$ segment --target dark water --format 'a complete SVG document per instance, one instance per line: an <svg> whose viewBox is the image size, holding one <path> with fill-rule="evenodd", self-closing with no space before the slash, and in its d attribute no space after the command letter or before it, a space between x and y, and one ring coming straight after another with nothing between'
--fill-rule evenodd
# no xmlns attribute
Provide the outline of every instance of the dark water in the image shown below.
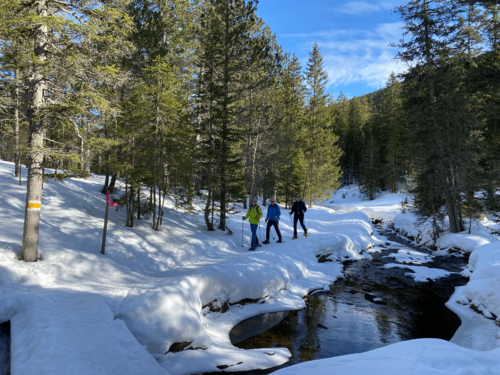
<svg viewBox="0 0 500 375"><path fill-rule="evenodd" d="M10 322L0 323L0 375L10 375Z"/></svg>
<svg viewBox="0 0 500 375"><path fill-rule="evenodd" d="M454 292L454 287L465 284L466 280L458 274L428 282L415 282L411 277L403 275L411 271L404 269L387 269L379 268L386 263L395 263L394 258L382 258L398 249L388 249L381 252L372 254L373 259L349 262L345 264L344 274L345 278L331 286L330 293L313 296L306 301L308 307L299 311L265 314L243 321L233 328L230 337L235 346L246 349L258 348L287 347L292 354L290 361L284 365L266 370L259 370L241 373L247 375L268 374L280 368L311 360L362 352L381 347L396 342L420 338L437 338L449 340L460 325L459 317L445 307L445 303ZM453 257L436 257L434 261L423 266L445 269L454 272L460 272L467 262L465 258ZM425 249L415 246L393 233L382 233L388 238L419 251L432 253ZM369 301L374 297L381 298L383 305Z"/></svg>

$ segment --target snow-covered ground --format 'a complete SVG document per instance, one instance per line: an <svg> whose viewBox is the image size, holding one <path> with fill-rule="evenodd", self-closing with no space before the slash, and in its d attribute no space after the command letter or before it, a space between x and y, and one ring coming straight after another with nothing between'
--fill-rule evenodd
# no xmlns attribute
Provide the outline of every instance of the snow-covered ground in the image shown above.
<svg viewBox="0 0 500 375"><path fill-rule="evenodd" d="M406 196L404 193L396 193L384 192L376 196L376 198L372 201L367 200L360 192L358 185L349 185L336 190L331 199L321 203L325 206L332 208L337 211L346 211L348 212L359 211L363 212L373 219L383 220L385 222L391 222L401 211L401 205Z"/></svg>
<svg viewBox="0 0 500 375"><path fill-rule="evenodd" d="M125 212L110 211L106 255L100 254L105 196L99 192L103 182L103 176L95 176L87 180L73 179L63 182L47 181L43 192L39 247L41 261L29 264L19 261L23 225L26 179L20 187L13 175L13 164L1 161L0 169L0 323L10 320L12 336L12 372L16 374L183 374L219 370L218 366L235 366L234 370L272 367L287 361L290 354L286 348L245 351L231 346L228 336L229 331L238 321L264 312L299 309L305 306L302 297L311 290L333 283L342 273L341 261L358 259L370 255L363 251L383 241L371 236L373 229L368 217L360 212L339 214L327 208L309 210L306 220L311 237L290 241L292 230L286 209L281 226L286 243L265 246L254 252L248 252L250 230L246 222L244 228L244 248L241 242L241 214L236 214L229 224L235 235L229 236L223 231L207 232L200 216L186 215L172 209L165 215L161 232L153 232L149 221L139 219L133 229L125 227ZM221 305L230 303L230 312L209 312L208 304ZM171 344L192 343L183 352L169 352ZM317 263L318 254L330 254L336 262ZM237 305L245 299L260 300L257 304Z"/></svg>
<svg viewBox="0 0 500 375"><path fill-rule="evenodd" d="M486 227L481 222L473 221L471 227L471 234L467 231L460 233L452 233L445 231L436 241L435 246L440 249L459 249L469 253L478 247L493 242L498 241L498 238L490 233ZM394 228L400 233L415 240L422 245L434 245L431 223L429 222L419 223L415 214L409 213L401 213L393 219ZM440 224L444 229L449 228L449 224L447 218Z"/></svg>
<svg viewBox="0 0 500 375"><path fill-rule="evenodd" d="M250 230L246 222L243 229L244 243L242 248L241 212L231 218L229 225L234 234L230 237L223 231L206 232L201 216L184 214L169 207L160 232L153 232L149 220L137 220L134 228L125 227L125 212L110 210L106 255L100 253L105 197L100 191L104 177L96 175L88 180L73 179L63 182L47 181L43 192L40 231L40 261L30 264L19 261L23 224L26 180L20 188L13 176L13 163L0 161L0 322L11 321L12 374L189 374L220 370L239 371L276 366L287 361L291 353L285 348L244 350L233 347L229 340L229 330L241 320L265 312L299 309L305 306L302 297L312 290L325 288L342 275L342 261L370 257L369 252L379 251L388 243L384 237L374 235L370 217L391 221L398 216L402 195L386 193L373 202L361 200L356 188L346 188L346 199L339 190L333 197L334 202L307 211L306 222L311 237L290 241L292 230L287 210L283 210L282 230L286 243L266 245L254 252L248 252ZM466 274L472 278L449 302L465 321L452 343L438 340L413 340L365 353L311 362L287 368L277 373L304 374L360 373L387 374L498 374L500 351L491 349L498 345L498 328L490 318L500 315L499 242L487 238L490 244L473 251ZM428 259L424 255L403 250L394 257L397 266L417 268ZM317 263L319 254L329 254L333 262ZM474 326L470 315L485 319ZM184 350L173 352L171 346L178 343ZM468 308L471 304L485 316L479 315ZM222 314L219 308L230 309ZM486 341L486 332L493 332Z"/></svg>
<svg viewBox="0 0 500 375"><path fill-rule="evenodd" d="M303 363L277 371L272 374L281 375L302 375L306 374L323 375L343 374L354 375L450 375L498 375L500 367L500 348L487 352L476 351L467 349L446 341L434 339L418 339L394 344L363 353L343 356Z"/></svg>

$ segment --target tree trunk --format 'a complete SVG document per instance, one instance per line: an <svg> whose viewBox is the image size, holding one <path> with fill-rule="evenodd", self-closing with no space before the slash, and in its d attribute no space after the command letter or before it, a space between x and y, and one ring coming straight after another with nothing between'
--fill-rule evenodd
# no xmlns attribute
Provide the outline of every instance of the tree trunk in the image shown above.
<svg viewBox="0 0 500 375"><path fill-rule="evenodd" d="M456 206L453 201L452 195L449 189L450 188L446 188L445 193L445 198L447 210L450 226L450 231L453 233L457 233L461 230L459 230L459 226L457 226L458 218L458 213L456 209Z"/></svg>
<svg viewBox="0 0 500 375"><path fill-rule="evenodd" d="M118 174L116 173L112 175L111 180L109 184L108 189L109 190L112 192L113 192L116 182Z"/></svg>
<svg viewBox="0 0 500 375"><path fill-rule="evenodd" d="M84 148L84 159L85 171L87 172L88 176L90 176L91 164L91 160L90 149L88 145L88 142L86 142ZM88 123L87 125L87 133L89 132Z"/></svg>
<svg viewBox="0 0 500 375"><path fill-rule="evenodd" d="M39 224L40 220L43 177L43 161L44 157L43 150L44 121L41 117L42 108L44 104L44 94L46 85L43 73L43 66L47 59L48 28L44 22L36 25L34 36L34 53L37 62L33 64L33 77L31 82L32 88L29 118L30 130L28 172L26 204L22 248L22 259L28 262L35 262L38 258ZM39 0L37 6L36 12L39 17L43 18L47 17L47 4L46 0Z"/></svg>
<svg viewBox="0 0 500 375"><path fill-rule="evenodd" d="M106 169L105 180L104 185L102 191L103 194L106 194L109 188L109 178L110 174L108 165L106 165Z"/></svg>
<svg viewBox="0 0 500 375"><path fill-rule="evenodd" d="M140 184L137 190L137 219L139 220L141 219L140 215L141 213L141 206L140 195L141 191Z"/></svg>
<svg viewBox="0 0 500 375"><path fill-rule="evenodd" d="M224 101L223 103L224 117L222 125L221 160L220 167L221 174L220 187L220 220L219 227L221 230L225 230L226 220L226 204L227 184L226 169L227 155L229 150L227 136L229 125L229 79L230 81L229 72L230 68L229 55L231 47L227 41L224 50L224 74L223 78L224 86ZM225 29L226 41L229 34L229 2L226 0L225 13Z"/></svg>
<svg viewBox="0 0 500 375"><path fill-rule="evenodd" d="M210 220L210 210L211 198L213 193L212 190L208 190L208 194L206 203L204 211L204 217L206 226L208 231L213 231L214 229L212 224Z"/></svg>
<svg viewBox="0 0 500 375"><path fill-rule="evenodd" d="M15 151L14 155L15 173L15 177L20 177L20 147L19 124L19 86L18 88L19 71L17 68L15 71L15 93L14 91L15 99L14 117L15 121L14 127L15 143Z"/></svg>

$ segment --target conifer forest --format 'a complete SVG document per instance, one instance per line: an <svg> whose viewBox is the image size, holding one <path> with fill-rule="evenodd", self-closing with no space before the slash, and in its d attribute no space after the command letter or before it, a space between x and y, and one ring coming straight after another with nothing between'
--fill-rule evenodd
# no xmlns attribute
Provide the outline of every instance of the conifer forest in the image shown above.
<svg viewBox="0 0 500 375"><path fill-rule="evenodd" d="M332 96L327 91L328 77L319 43L311 44L308 61L302 66L297 56L281 48L273 31L256 15L257 0L0 0L0 158L14 162L16 177L24 167L28 170L26 206L41 201L44 181L51 179L62 181L70 177L87 177L92 173L106 175L102 192L113 191L116 200L127 215L126 225L133 228L136 218L152 218L152 230L159 230L163 223L165 200L190 211L194 197L203 199L206 230L234 231L227 217L237 201L247 208L249 197L275 198L288 209L300 193L310 207L331 197L331 193L343 185L358 184L366 200L372 200L383 191L406 191L416 214L433 222L434 236L439 237L442 218L448 215L451 233L466 231L469 220L476 220L488 213L500 218L500 35L500 2L491 0L413 0L394 9L403 23L403 39L393 41L394 58L406 65L405 72L388 76L385 88L360 97ZM27 261L36 261L40 210L26 210L21 256Z"/></svg>

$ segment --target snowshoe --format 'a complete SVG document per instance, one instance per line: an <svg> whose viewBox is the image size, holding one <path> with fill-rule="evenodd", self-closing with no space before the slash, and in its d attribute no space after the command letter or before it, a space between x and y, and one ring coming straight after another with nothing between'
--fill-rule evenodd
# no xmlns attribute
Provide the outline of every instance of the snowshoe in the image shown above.
<svg viewBox="0 0 500 375"><path fill-rule="evenodd" d="M304 233L303 235L304 237L308 237L311 236L306 233Z"/></svg>
<svg viewBox="0 0 500 375"><path fill-rule="evenodd" d="M281 239L280 238L279 240L275 242L279 243L283 243L285 242Z"/></svg>
<svg viewBox="0 0 500 375"><path fill-rule="evenodd" d="M264 242L263 240L263 244L268 244L271 242L269 240L265 240Z"/></svg>
<svg viewBox="0 0 500 375"><path fill-rule="evenodd" d="M298 239L298 237L293 237L290 239L294 240Z"/></svg>

